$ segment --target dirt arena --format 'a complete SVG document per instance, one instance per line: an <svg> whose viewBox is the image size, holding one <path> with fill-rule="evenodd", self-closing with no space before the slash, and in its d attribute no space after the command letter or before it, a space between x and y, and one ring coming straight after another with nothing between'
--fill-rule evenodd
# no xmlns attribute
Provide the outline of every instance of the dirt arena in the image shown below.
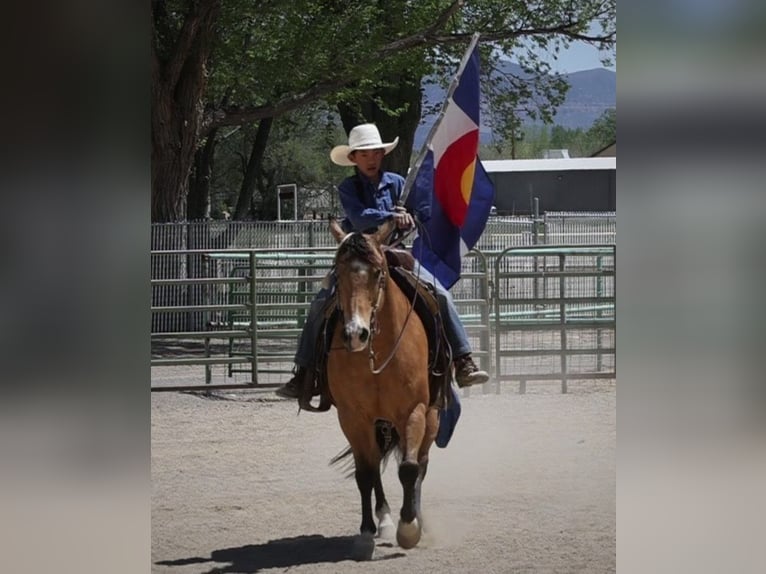
<svg viewBox="0 0 766 574"><path fill-rule="evenodd" d="M363 564L349 560L351 543L361 521L359 497L354 480L344 479L340 468L327 466L330 458L346 446L334 413L297 413L297 405L265 393L221 392L217 399L177 393L152 393L152 572L172 574L284 572L309 573L371 572L448 573L598 573L615 571L615 505L616 387L614 381L570 382L568 395L561 395L559 383L529 383L526 394L520 396L509 383L501 395L476 392L462 399L463 412L453 439L446 449L433 448L423 491L424 538L416 548L405 552L392 540L378 540L374 561ZM382 478L395 520L402 500L394 460Z"/></svg>

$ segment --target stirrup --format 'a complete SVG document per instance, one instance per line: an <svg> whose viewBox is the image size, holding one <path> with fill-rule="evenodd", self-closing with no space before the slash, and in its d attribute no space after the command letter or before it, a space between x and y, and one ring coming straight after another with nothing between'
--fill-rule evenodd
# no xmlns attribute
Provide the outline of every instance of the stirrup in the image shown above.
<svg viewBox="0 0 766 574"><path fill-rule="evenodd" d="M292 379L280 387L276 389L275 393L279 396L284 398L293 399L297 399L299 396L299 392L297 384L294 379Z"/></svg>

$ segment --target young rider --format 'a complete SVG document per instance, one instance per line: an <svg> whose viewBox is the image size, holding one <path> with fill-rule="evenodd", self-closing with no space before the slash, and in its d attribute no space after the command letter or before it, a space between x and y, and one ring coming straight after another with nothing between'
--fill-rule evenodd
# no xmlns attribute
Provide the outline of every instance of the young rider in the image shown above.
<svg viewBox="0 0 766 574"><path fill-rule="evenodd" d="M330 153L331 160L339 166L355 166L355 174L345 179L338 187L341 203L346 216L341 225L345 231L372 232L385 221L393 218L399 230L408 230L414 226L413 217L405 208L397 205L403 189L404 178L396 173L384 171L380 167L384 156L398 145L398 137L392 142L384 143L375 124L360 124L349 132L348 145L335 146ZM472 349L450 293L425 268L421 267L416 272L422 280L433 285L436 291L446 333L454 358L455 378L459 387L465 387L486 382L490 378L486 372L478 369L471 356ZM320 291L312 303L295 355L296 372L293 378L276 391L279 396L297 398L300 392L299 383L304 379L307 369L313 368L315 345L320 333L322 311L334 285L334 276ZM409 206L424 221L430 214L429 206Z"/></svg>

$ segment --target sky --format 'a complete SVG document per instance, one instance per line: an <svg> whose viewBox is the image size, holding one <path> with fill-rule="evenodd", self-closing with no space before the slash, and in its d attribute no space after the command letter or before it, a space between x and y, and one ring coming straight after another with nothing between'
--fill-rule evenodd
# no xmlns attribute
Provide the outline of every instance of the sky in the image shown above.
<svg viewBox="0 0 766 574"><path fill-rule="evenodd" d="M589 44L582 42L572 42L567 50L559 53L557 61L550 58L548 53L538 51L543 61L547 61L551 66L552 73L570 73L597 68L604 68L616 72L615 57L612 56L613 63L609 66L604 66L601 62L602 55L597 48ZM517 62L512 56L509 60Z"/></svg>
<svg viewBox="0 0 766 574"><path fill-rule="evenodd" d="M557 60L550 62L553 71L563 73L569 73L596 68L602 68L604 67L600 60L601 56L598 50L594 46L581 42L573 42L565 52L561 52ZM615 58L612 58L613 64L605 68L616 72L616 67L614 63Z"/></svg>
<svg viewBox="0 0 766 574"><path fill-rule="evenodd" d="M616 72L615 58L616 48L612 51L612 59L613 63L609 66L604 66L600 61L603 55L596 47L585 42L580 42L572 41L567 50L559 53L557 61L548 60L553 72L564 73L569 73L597 68L605 68ZM593 35L597 35L602 33L600 25L594 22L589 28L588 32Z"/></svg>

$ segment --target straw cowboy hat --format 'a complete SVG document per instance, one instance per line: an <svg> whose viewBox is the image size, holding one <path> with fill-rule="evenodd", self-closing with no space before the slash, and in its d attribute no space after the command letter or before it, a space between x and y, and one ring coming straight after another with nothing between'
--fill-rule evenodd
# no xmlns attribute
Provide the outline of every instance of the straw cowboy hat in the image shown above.
<svg viewBox="0 0 766 574"><path fill-rule="evenodd" d="M336 164L342 166L351 166L356 165L347 157L350 153L357 150L374 149L383 149L386 155L397 146L399 138L397 137L391 142L386 143L382 142L380 134L377 127L372 123L356 125L350 132L348 138L348 145L340 145L336 146L331 150L330 155L331 160Z"/></svg>

